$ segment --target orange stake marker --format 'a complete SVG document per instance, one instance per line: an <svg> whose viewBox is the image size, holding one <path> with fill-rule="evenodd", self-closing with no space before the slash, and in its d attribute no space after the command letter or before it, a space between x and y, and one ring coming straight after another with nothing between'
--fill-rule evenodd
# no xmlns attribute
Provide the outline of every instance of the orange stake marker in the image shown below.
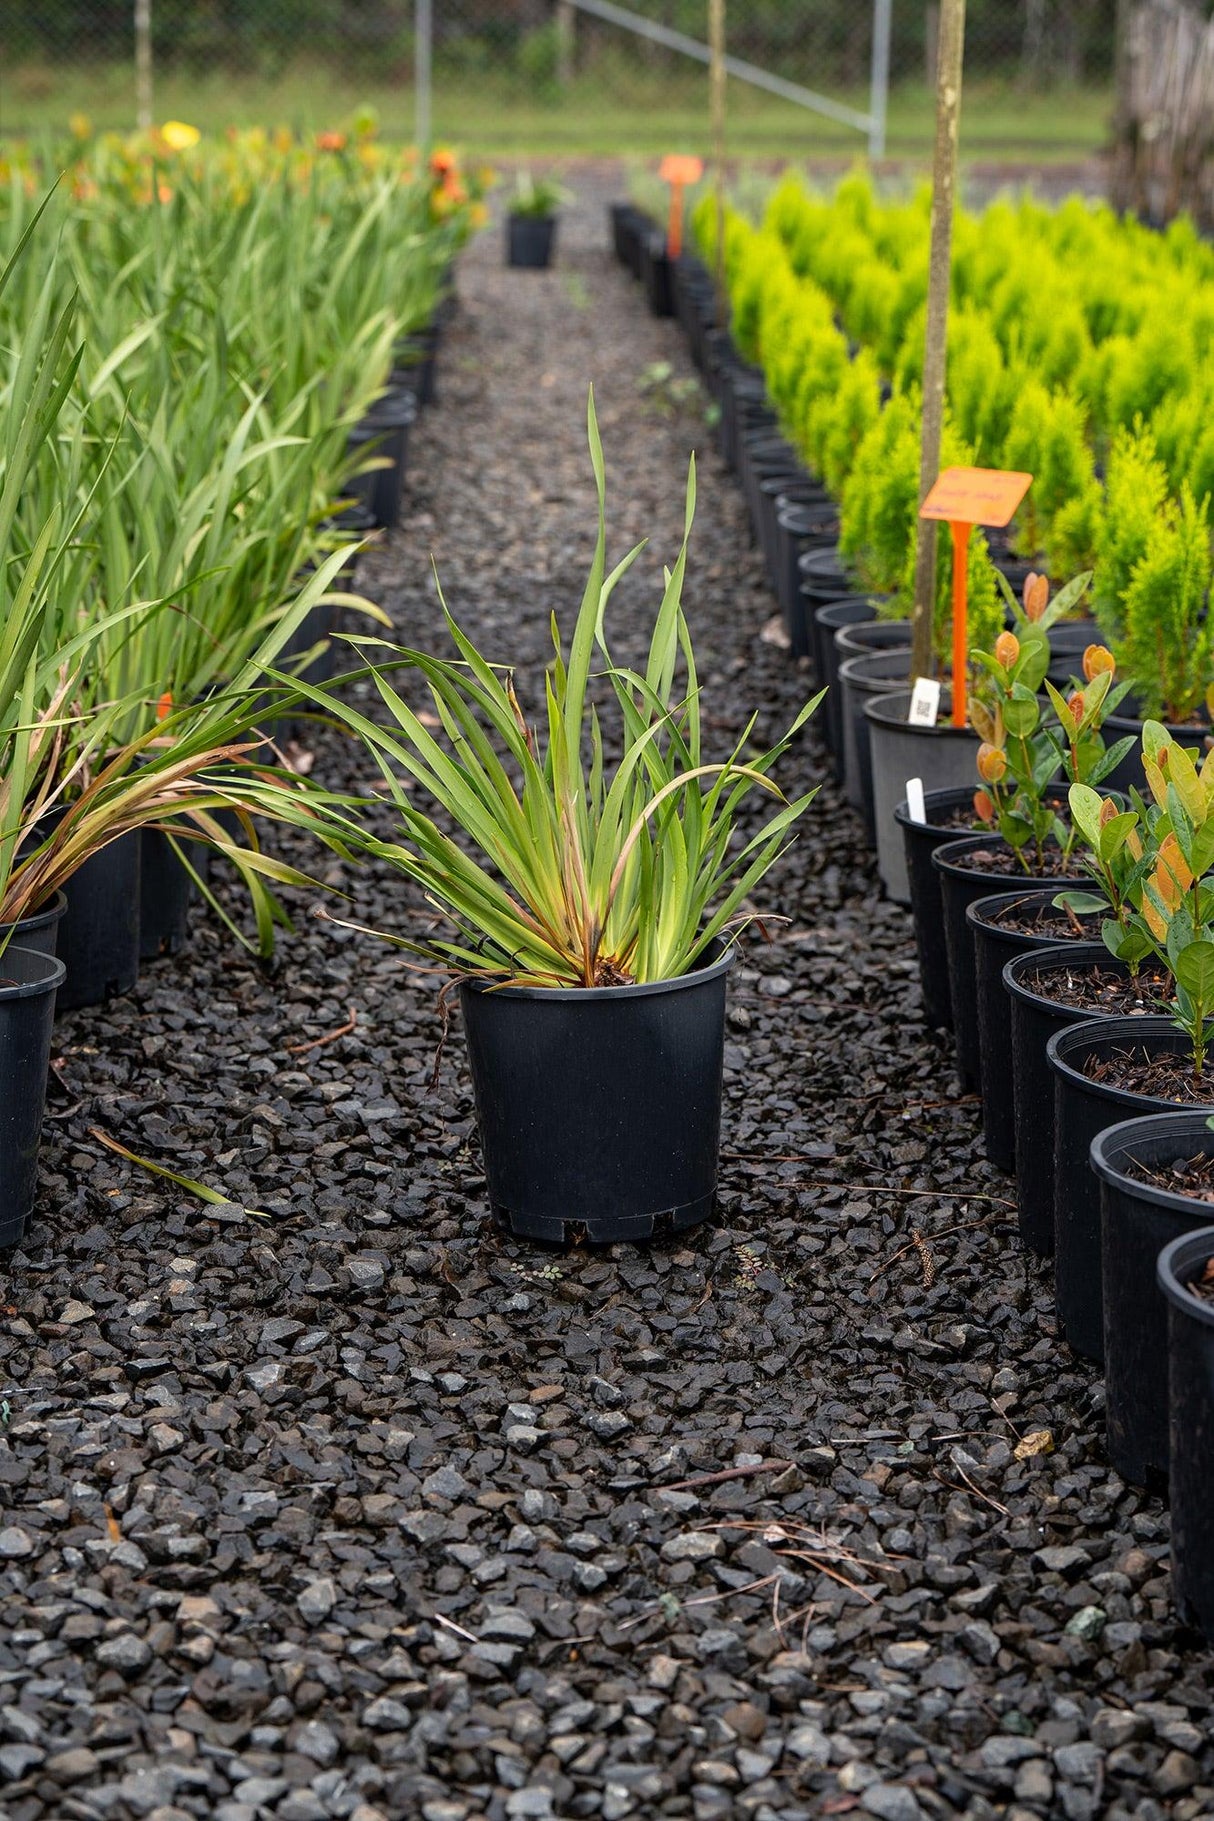
<svg viewBox="0 0 1214 1821"><path fill-rule="evenodd" d="M966 679L968 656L967 615L968 589L968 542L974 526L1001 528L1009 523L1033 479L1024 472L958 467L942 470L919 511L922 518L950 523L953 554L952 592L953 634L952 725L964 728L967 720Z"/></svg>
<svg viewBox="0 0 1214 1821"><path fill-rule="evenodd" d="M671 191L666 254L672 259L680 257L682 243L683 197L685 188L700 181L703 174L703 161L696 156L671 154L664 157L659 168L659 177L670 184Z"/></svg>

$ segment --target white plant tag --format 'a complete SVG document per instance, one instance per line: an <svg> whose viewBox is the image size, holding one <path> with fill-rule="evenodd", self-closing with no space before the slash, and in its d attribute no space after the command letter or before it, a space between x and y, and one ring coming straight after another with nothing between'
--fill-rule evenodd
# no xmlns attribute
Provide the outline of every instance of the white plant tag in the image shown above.
<svg viewBox="0 0 1214 1821"><path fill-rule="evenodd" d="M918 777L906 780L906 799L910 820L916 823L925 824L927 820L924 789L922 779Z"/></svg>
<svg viewBox="0 0 1214 1821"><path fill-rule="evenodd" d="M908 723L922 725L935 725L937 718L941 693L941 684L937 679L919 678L915 683L907 719Z"/></svg>

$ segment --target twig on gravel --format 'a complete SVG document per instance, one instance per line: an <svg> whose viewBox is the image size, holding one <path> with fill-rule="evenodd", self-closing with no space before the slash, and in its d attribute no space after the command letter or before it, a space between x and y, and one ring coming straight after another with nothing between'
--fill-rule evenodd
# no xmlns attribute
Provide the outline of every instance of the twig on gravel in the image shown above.
<svg viewBox="0 0 1214 1821"><path fill-rule="evenodd" d="M949 1480L937 1469L933 1469L933 1477L951 1491L971 1494L990 1506L1003 1517L1011 1517L1009 1510L975 1484L968 1474L954 1462L956 1468L965 1484L961 1487Z"/></svg>
<svg viewBox="0 0 1214 1821"><path fill-rule="evenodd" d="M434 1621L455 1634L474 1644L481 1642L476 1636L442 1614L436 1613L432 1615Z"/></svg>
<svg viewBox="0 0 1214 1821"><path fill-rule="evenodd" d="M347 1021L328 1033L307 1041L285 1045L286 1052L293 1055L302 1055L314 1049L325 1046L354 1031L359 1023L356 1009L351 1005Z"/></svg>
<svg viewBox="0 0 1214 1821"><path fill-rule="evenodd" d="M922 1257L921 1249L925 1243L919 1229L912 1229L913 1237L884 1263L875 1270L868 1282L869 1289L886 1272L903 1257L913 1251L919 1251ZM976 1229L984 1226L997 1217L992 1214L974 1221L954 1224L930 1236L937 1240L958 1232ZM931 1287L931 1279L927 1287Z"/></svg>
<svg viewBox="0 0 1214 1821"><path fill-rule="evenodd" d="M783 1470L797 1465L793 1460L773 1458L754 1464L699 1475L679 1481L652 1488L652 1491L692 1489Z"/></svg>

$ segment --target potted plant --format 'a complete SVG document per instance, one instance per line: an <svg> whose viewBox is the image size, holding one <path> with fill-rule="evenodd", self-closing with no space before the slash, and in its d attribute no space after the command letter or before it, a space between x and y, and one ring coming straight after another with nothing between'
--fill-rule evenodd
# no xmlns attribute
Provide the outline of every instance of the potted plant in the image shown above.
<svg viewBox="0 0 1214 1821"><path fill-rule="evenodd" d="M1157 1282L1168 1306L1169 1477L1173 1598L1182 1620L1196 1627L1208 1641L1214 1642L1214 1458L1208 1445L1214 1419L1214 1249L1207 1229L1175 1238L1159 1255Z"/></svg>
<svg viewBox="0 0 1214 1821"><path fill-rule="evenodd" d="M1205 1111L1181 1111L1128 1120L1103 1130L1091 1143L1091 1167L1099 1178L1107 1435L1111 1462L1130 1484L1158 1486L1165 1484L1169 1464L1167 1303L1154 1274L1159 1253L1174 1240L1203 1226L1214 1229L1214 1134ZM1184 1448L1192 1448L1193 1437L1186 1437Z"/></svg>
<svg viewBox="0 0 1214 1821"><path fill-rule="evenodd" d="M941 901L959 1071L964 1084L978 1086L981 1080L974 945L966 915L968 906L1000 883L1079 874L1064 788L1071 782L1097 784L1110 775L1131 739L1106 751L1101 733L1103 717L1122 692L1113 682L1113 658L1102 646L1090 646L1082 658L1084 682L1065 697L1046 678L1050 662L1049 627L1078 604L1090 581L1090 574L1077 577L1050 600L1047 579L1033 574L1026 581L1023 606L1006 590L1017 629L1001 632L992 649L973 653L986 678L986 690L971 697L970 720L981 741L975 756L978 785L974 809L998 841L964 840L937 848L931 860L941 877ZM1037 692L1043 685L1049 702L1044 716Z"/></svg>
<svg viewBox="0 0 1214 1821"><path fill-rule="evenodd" d="M1016 1121L1012 1047L1009 1041L1009 1004L1003 972L1008 962L1020 955L1056 948L1061 944L1091 942L1100 937L1094 911L1081 915L1061 902L1055 885L1041 885L1024 890L997 893L969 902L964 913L973 950L984 1142L988 1160L1011 1175L1016 1171Z"/></svg>
<svg viewBox="0 0 1214 1821"><path fill-rule="evenodd" d="M749 754L749 732L723 761L709 760L702 749L700 687L681 597L694 505L694 461L689 474L683 546L667 577L643 675L613 665L603 624L612 589L642 546L607 574L603 459L591 393L587 428L598 497L598 534L592 568L568 644L555 627L543 734L527 720L508 669L489 662L447 615L458 662L409 651L398 656L427 683L445 740L438 738L381 674L376 679L392 725L387 730L348 707L341 712L378 759L401 822L400 840L362 839L367 850L420 886L446 928L438 934L388 937L458 983L491 1204L513 1231L556 1241L579 1222L593 1242L648 1236L660 1221L686 1227L710 1214L715 1194L727 969L749 896L782 851L815 792L785 801L770 774L817 704L810 701L772 751ZM765 824L741 838L736 812L755 791L772 794L780 805ZM600 717L611 707L620 725L624 755L613 771L604 762ZM418 803L423 791L464 837L457 843ZM602 708L592 706L591 670L597 652L602 662Z"/></svg>
<svg viewBox="0 0 1214 1821"><path fill-rule="evenodd" d="M543 177L536 179L524 170L519 176L507 216L506 233L507 265L518 268L545 269L550 265L555 244L559 207L568 197L568 192L556 181Z"/></svg>

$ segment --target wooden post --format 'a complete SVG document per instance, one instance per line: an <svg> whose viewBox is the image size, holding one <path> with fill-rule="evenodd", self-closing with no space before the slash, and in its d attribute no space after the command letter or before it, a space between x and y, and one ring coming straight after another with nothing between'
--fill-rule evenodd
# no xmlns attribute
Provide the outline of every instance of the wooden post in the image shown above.
<svg viewBox="0 0 1214 1821"><path fill-rule="evenodd" d="M958 130L966 0L943 0L941 4L927 320L923 378L923 408L919 500L921 506L939 472L945 392L947 327L951 262L951 240L957 172ZM936 581L937 526L929 520L918 520L911 659L912 681L933 673L932 629Z"/></svg>
<svg viewBox="0 0 1214 1821"><path fill-rule="evenodd" d="M567 89L572 79L574 56L574 33L575 29L574 8L570 0L557 0L555 19L556 30L557 80L561 90Z"/></svg>
<svg viewBox="0 0 1214 1821"><path fill-rule="evenodd" d="M136 95L137 126L140 131L149 131L153 123L151 12L150 0L135 0L134 9Z"/></svg>
<svg viewBox="0 0 1214 1821"><path fill-rule="evenodd" d="M432 131L432 47L433 21L432 0L415 0L415 79L414 138L422 155L429 153Z"/></svg>
<svg viewBox="0 0 1214 1821"><path fill-rule="evenodd" d="M725 192L726 188L725 159L726 74L725 65L725 0L709 0L710 96L711 125L715 171L716 221L716 250L715 273L718 298L723 301L725 294Z"/></svg>

